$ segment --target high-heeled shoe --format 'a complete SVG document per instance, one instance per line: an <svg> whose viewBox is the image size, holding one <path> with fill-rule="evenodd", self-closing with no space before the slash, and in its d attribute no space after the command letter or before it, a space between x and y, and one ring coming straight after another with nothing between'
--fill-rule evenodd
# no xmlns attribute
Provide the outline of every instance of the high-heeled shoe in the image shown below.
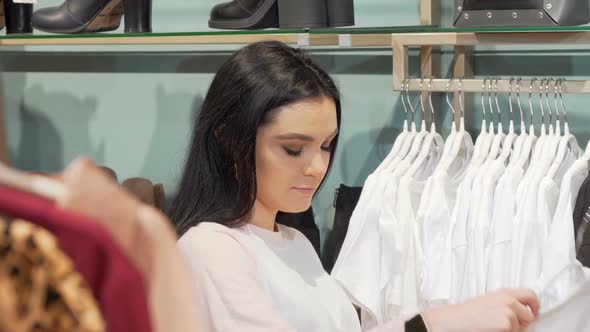
<svg viewBox="0 0 590 332"><path fill-rule="evenodd" d="M32 23L35 28L43 31L55 33L80 33L109 31L116 30L120 25L121 19L124 15L125 32L130 33L141 32L151 32L151 0L66 0L63 4L57 7L50 7L37 10L33 15Z"/></svg>
<svg viewBox="0 0 590 332"><path fill-rule="evenodd" d="M319 28L328 26L326 4L326 0L234 0L229 2L216 5L211 11L209 23L209 27L221 29L258 29L278 27L286 29Z"/></svg>
<svg viewBox="0 0 590 332"><path fill-rule="evenodd" d="M11 0L0 0L1 4L0 5L0 30L6 26L7 34L29 34L33 32L32 22L33 4L15 3Z"/></svg>

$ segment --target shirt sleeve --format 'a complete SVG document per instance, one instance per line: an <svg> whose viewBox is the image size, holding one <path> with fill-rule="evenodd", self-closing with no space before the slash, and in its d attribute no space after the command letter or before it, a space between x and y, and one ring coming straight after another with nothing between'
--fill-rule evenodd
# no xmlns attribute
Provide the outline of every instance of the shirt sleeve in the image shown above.
<svg viewBox="0 0 590 332"><path fill-rule="evenodd" d="M241 244L238 239L228 232L206 229L192 228L178 242L179 247L186 257L191 268L201 319L201 331L243 331L247 332L270 331L291 332L295 331L274 307L271 300L258 276L256 260L246 247Z"/></svg>

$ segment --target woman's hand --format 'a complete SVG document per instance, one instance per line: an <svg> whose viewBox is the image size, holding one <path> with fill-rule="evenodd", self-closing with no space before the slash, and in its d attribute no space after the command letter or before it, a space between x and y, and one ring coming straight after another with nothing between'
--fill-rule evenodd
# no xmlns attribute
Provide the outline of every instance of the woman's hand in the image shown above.
<svg viewBox="0 0 590 332"><path fill-rule="evenodd" d="M461 304L444 306L428 310L422 314L430 332L469 332L473 331L484 332L516 332L525 331L538 317L540 303L534 292L524 289L500 290L499 291L473 299Z"/></svg>

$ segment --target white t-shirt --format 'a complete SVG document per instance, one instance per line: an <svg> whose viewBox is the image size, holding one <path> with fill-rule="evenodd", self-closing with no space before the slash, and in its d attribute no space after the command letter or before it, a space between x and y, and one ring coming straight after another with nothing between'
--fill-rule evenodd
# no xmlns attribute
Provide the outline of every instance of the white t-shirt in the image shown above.
<svg viewBox="0 0 590 332"><path fill-rule="evenodd" d="M470 207L470 216L468 224L468 238L467 273L469 277L467 284L468 288L467 297L475 297L485 294L486 290L488 255L490 244L490 229L492 225L494 192L498 180L506 168L503 160L492 160L481 166L483 167L479 170L478 181L474 182L473 193L477 200Z"/></svg>
<svg viewBox="0 0 590 332"><path fill-rule="evenodd" d="M367 178L357 205L352 214L347 233L340 252L331 273L332 277L338 281L350 297L353 303L360 307L363 315L363 324L367 323L367 326L374 326L383 321L383 314L381 290L381 237L379 225L379 218L381 211L381 204L386 184L383 180L385 175L375 172ZM359 271L371 271L371 273L359 273Z"/></svg>
<svg viewBox="0 0 590 332"><path fill-rule="evenodd" d="M248 224L238 228L230 228L214 223L202 223L185 233L178 242L192 269L196 295L200 305L201 331L208 331L361 331L360 325L353 305L339 286L324 270L311 243L299 232L292 228L280 225L278 233ZM403 322L390 322L389 331L403 331Z"/></svg>
<svg viewBox="0 0 590 332"><path fill-rule="evenodd" d="M451 303L458 303L470 298L467 295L467 288L465 284L467 253L467 228L470 211L470 204L472 197L472 185L479 168L478 165L470 165L463 181L460 185L458 190L456 203L453 209L450 232L451 270Z"/></svg>
<svg viewBox="0 0 590 332"><path fill-rule="evenodd" d="M421 291L426 307L433 307L450 302L451 297L452 269L451 232L452 216L457 198L457 191L467 172L469 159L464 161L449 168L448 172L444 170L436 170L432 177L428 180L417 215L417 222L421 229L421 241L423 249Z"/></svg>
<svg viewBox="0 0 590 332"><path fill-rule="evenodd" d="M511 274L512 287L519 287L532 288L537 286L537 282L541 272L542 256L542 249L546 236L546 228L542 227L541 219L539 217L538 204L538 195L542 179L546 173L548 168L544 165L532 164L528 171L531 175L527 184L521 183L518 190L517 199L517 212L514 219L513 230Z"/></svg>
<svg viewBox="0 0 590 332"><path fill-rule="evenodd" d="M590 331L590 315L588 315L588 303L590 303L590 269L582 267L577 261L576 264L564 268L562 272L546 285L544 291L538 294L542 303L541 310L541 314L538 321L534 325L529 328L527 332L541 332L572 331L581 332ZM570 286L567 290L567 294L557 302L548 299L553 298L554 286L563 284L562 278L564 277L570 281Z"/></svg>
<svg viewBox="0 0 590 332"><path fill-rule="evenodd" d="M486 289L488 292L509 287L511 283L510 279L511 259L512 237L512 228L516 211L516 194L517 188L524 175L523 169L516 165L509 165L504 173L498 182L494 195L492 223L490 229L490 235L488 259L488 268L486 284Z"/></svg>
<svg viewBox="0 0 590 332"><path fill-rule="evenodd" d="M581 185L588 173L588 158L582 157L572 165L563 177L562 184L560 189L558 201L553 218L549 226L548 237L543 248L543 257L542 280L553 280L558 273L566 266L577 262L576 257L574 228L573 217L573 211L578 191ZM572 279L563 276L553 287L552 299L562 299L571 287ZM545 304L550 305L553 303L546 303Z"/></svg>

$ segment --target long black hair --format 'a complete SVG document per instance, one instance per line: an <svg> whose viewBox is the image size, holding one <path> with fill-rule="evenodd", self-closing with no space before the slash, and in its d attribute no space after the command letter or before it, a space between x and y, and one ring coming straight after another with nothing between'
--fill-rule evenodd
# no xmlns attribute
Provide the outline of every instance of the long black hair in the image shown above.
<svg viewBox="0 0 590 332"><path fill-rule="evenodd" d="M214 78L195 122L191 145L179 189L171 207L170 216L180 235L199 223L205 221L221 223L229 227L237 227L249 221L257 194L256 179L255 150L258 126L272 120L272 111L282 106L306 99L325 97L332 98L336 106L338 128L340 127L341 109L339 92L331 77L300 50L292 48L280 42L259 42L244 47L229 58L221 67ZM330 170L338 140L336 136L331 146Z"/></svg>

